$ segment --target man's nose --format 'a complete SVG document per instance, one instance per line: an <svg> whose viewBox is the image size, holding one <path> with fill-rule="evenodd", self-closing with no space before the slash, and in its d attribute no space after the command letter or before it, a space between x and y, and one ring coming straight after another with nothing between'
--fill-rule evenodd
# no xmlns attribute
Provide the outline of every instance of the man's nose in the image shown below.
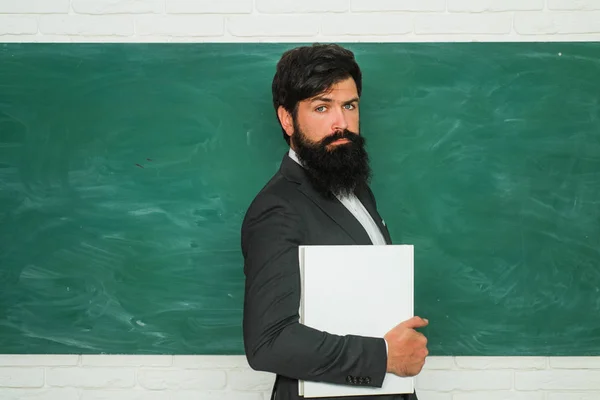
<svg viewBox="0 0 600 400"><path fill-rule="evenodd" d="M332 132L343 131L347 129L348 128L348 124L344 110L340 109L337 109L336 113L334 114L334 118L331 129L332 127Z"/></svg>

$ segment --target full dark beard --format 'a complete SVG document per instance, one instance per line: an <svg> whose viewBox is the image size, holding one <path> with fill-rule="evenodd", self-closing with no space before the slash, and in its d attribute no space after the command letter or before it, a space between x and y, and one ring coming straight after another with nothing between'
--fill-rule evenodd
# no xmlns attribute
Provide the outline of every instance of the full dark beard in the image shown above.
<svg viewBox="0 0 600 400"><path fill-rule="evenodd" d="M358 186L368 183L371 177L371 172L368 155L365 148L365 141L364 137L348 130L338 132L317 142L310 141L295 123L295 133L291 138L296 149L295 150L300 160L303 164L313 185L318 192L327 198L331 198L335 195L345 196L353 192ZM348 143L327 147L330 144L341 138L348 139Z"/></svg>

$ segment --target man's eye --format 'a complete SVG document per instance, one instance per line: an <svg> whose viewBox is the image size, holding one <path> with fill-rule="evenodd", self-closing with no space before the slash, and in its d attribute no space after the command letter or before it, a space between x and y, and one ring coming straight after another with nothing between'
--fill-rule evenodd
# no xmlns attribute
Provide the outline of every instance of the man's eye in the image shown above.
<svg viewBox="0 0 600 400"><path fill-rule="evenodd" d="M316 108L315 111L320 112L324 112L326 110L326 106L320 106Z"/></svg>
<svg viewBox="0 0 600 400"><path fill-rule="evenodd" d="M354 104L346 104L345 107L346 109L351 110L355 109L355 108Z"/></svg>

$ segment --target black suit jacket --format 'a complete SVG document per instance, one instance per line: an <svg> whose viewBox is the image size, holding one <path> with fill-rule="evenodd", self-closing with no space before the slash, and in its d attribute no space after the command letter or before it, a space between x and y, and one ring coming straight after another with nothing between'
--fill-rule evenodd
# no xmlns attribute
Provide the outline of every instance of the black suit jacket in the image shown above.
<svg viewBox="0 0 600 400"><path fill-rule="evenodd" d="M387 358L385 341L381 338L348 335L340 336L323 332L299 323L300 285L298 251L298 245L367 245L372 244L367 232L351 213L335 198L329 199L319 194L310 183L303 168L285 154L279 170L259 193L249 207L242 225L242 250L244 258L245 290L243 325L245 353L250 366L256 370L277 373L274 391L276 400L298 399L298 379L341 384L381 387L386 373ZM391 240L389 233L377 211L375 199L368 186L358 188L354 192L371 215L389 244ZM417 399L412 396L377 396L380 400L409 398ZM352 400L367 398L352 396Z"/></svg>

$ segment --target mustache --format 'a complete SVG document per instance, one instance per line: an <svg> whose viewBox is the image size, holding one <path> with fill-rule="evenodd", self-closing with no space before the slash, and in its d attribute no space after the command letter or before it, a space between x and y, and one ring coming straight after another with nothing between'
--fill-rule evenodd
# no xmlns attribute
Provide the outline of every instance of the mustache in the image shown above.
<svg viewBox="0 0 600 400"><path fill-rule="evenodd" d="M358 134L347 129L341 131L337 131L330 135L322 139L319 144L322 146L326 146L338 140L342 139L346 139L352 142L356 142L359 138Z"/></svg>

